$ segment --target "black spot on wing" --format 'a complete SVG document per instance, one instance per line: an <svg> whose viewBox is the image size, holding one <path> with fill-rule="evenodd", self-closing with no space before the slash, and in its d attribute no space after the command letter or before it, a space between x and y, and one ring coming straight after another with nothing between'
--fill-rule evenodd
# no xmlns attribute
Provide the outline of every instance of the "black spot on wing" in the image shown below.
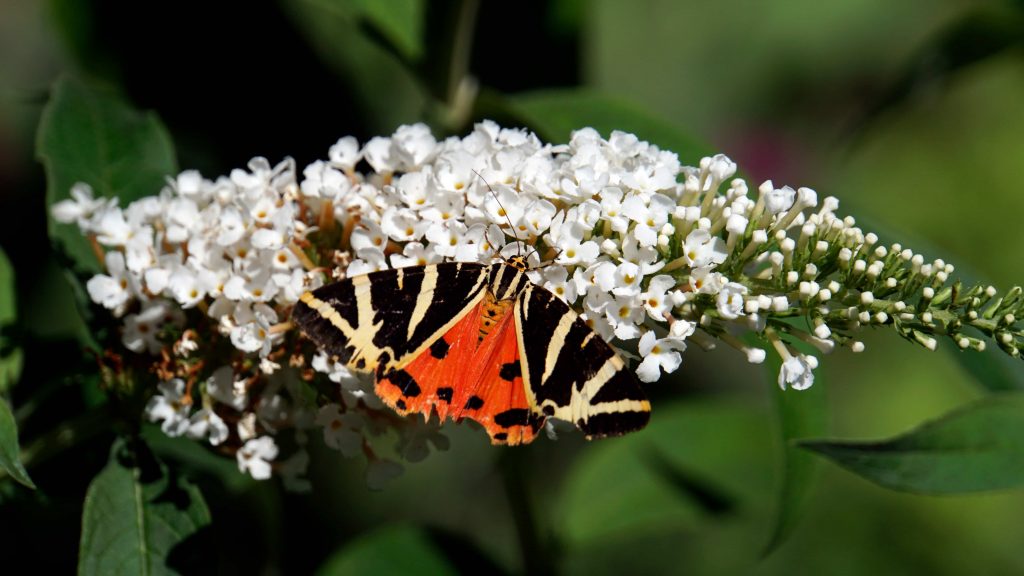
<svg viewBox="0 0 1024 576"><path fill-rule="evenodd" d="M403 399L398 399L395 404L397 409L403 411L407 409L407 405Z"/></svg>
<svg viewBox="0 0 1024 576"><path fill-rule="evenodd" d="M620 435L641 429L648 423L651 413L644 411L629 411L627 412L605 413L592 415L585 421L581 420L577 422L577 426L590 438L596 438Z"/></svg>
<svg viewBox="0 0 1024 576"><path fill-rule="evenodd" d="M510 382L521 376L521 367L520 362L518 360L508 363L502 364L499 374L500 378Z"/></svg>
<svg viewBox="0 0 1024 576"><path fill-rule="evenodd" d="M374 323L382 325L373 338L374 346L395 350L398 358L418 348L435 336L445 324L462 314L484 289L483 265L472 263L444 263L434 266L426 266L402 268L401 283L396 270L371 273L371 299L375 313ZM430 296L430 304L410 337L408 330L420 293ZM428 269L437 269L437 280L433 290L424 290L424 280Z"/></svg>
<svg viewBox="0 0 1024 576"><path fill-rule="evenodd" d="M430 352L433 357L439 359L443 359L447 356L450 346L444 338L439 338L430 348Z"/></svg>
<svg viewBox="0 0 1024 576"><path fill-rule="evenodd" d="M417 382L409 373L404 370L398 370L387 373L386 378L402 392L403 396L410 397L415 397L421 395L421 389Z"/></svg>
<svg viewBox="0 0 1024 576"><path fill-rule="evenodd" d="M503 441L507 440L508 436L508 434L504 432L500 432L495 434L494 434L493 438L498 441Z"/></svg>
<svg viewBox="0 0 1024 576"><path fill-rule="evenodd" d="M436 390L437 398L447 403L451 402L453 395L453 388L449 387L441 387Z"/></svg>
<svg viewBox="0 0 1024 576"><path fill-rule="evenodd" d="M474 395L469 398L465 404L464 409L470 410L474 410L483 407L484 403L483 399L479 397Z"/></svg>
<svg viewBox="0 0 1024 576"><path fill-rule="evenodd" d="M522 408L513 408L494 415L494 422L500 426L506 428L514 426L524 426L528 424L530 419L530 414L529 410Z"/></svg>

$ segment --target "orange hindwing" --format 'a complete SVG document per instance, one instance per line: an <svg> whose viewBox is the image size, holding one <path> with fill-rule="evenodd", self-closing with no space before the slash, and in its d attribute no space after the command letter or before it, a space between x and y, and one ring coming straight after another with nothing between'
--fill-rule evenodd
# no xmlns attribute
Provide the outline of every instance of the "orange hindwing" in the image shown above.
<svg viewBox="0 0 1024 576"><path fill-rule="evenodd" d="M513 445L532 442L544 420L532 415L524 389L514 316L509 312L494 320L485 333L481 329L482 318L493 308L481 302L450 330L402 369L379 375L375 392L390 406L401 414L420 413L427 419L434 410L442 421L449 417L456 421L467 418L477 421L486 429L493 443Z"/></svg>

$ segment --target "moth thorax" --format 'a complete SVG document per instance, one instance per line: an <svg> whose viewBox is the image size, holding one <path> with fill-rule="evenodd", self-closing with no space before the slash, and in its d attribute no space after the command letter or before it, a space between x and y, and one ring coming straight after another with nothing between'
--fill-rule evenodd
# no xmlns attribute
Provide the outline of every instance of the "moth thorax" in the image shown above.
<svg viewBox="0 0 1024 576"><path fill-rule="evenodd" d="M524 271L529 269L529 265L527 262L527 257L518 255L510 257L506 260L506 264L514 267L520 270L524 270Z"/></svg>
<svg viewBox="0 0 1024 576"><path fill-rule="evenodd" d="M478 336L478 343L483 341L486 336L491 332L508 312L510 312L514 304L514 300L498 300L491 291L487 291L481 306L480 326Z"/></svg>

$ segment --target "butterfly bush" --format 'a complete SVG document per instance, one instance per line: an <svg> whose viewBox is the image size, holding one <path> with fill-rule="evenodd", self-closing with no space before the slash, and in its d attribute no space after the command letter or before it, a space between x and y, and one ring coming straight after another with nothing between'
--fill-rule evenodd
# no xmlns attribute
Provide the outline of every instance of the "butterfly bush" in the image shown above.
<svg viewBox="0 0 1024 576"><path fill-rule="evenodd" d="M793 347L829 354L836 347L864 350L854 335L863 327L885 326L932 350L942 336L964 349L984 350L984 335L1015 357L1022 342L1020 287L998 298L994 288L950 283L953 266L941 260L930 261L898 244L887 246L836 211L840 202L808 188L779 187L767 180L752 191L728 156L716 155L686 167L675 154L618 131L605 138L589 127L574 132L568 144L544 144L532 133L482 121L469 135L438 141L425 125L402 126L390 137L375 137L361 146L352 136L339 139L323 158L298 171L292 158L273 165L262 157L211 181L192 169L175 176L160 193L119 207L117 199L95 198L87 184L78 184L52 211L57 221L77 224L101 256L104 270L85 284L91 300L119 319L124 355L156 374L160 381L144 412L169 436L188 436L236 456L239 469L260 480L277 472L291 487L304 488L308 431L319 431L326 445L348 456L366 455L370 485L378 485L402 471L380 444L397 440L391 453L412 462L448 445L436 424L401 418L384 408L372 391L372 383L321 352L287 326L290 309L302 293L336 279L387 269L452 261L488 263L515 255L528 256L531 279L567 302L602 337L634 357L637 377L647 383L678 369L689 343L708 349L723 343L758 364L771 352L780 357L779 387L802 390L812 386L818 359Z"/></svg>

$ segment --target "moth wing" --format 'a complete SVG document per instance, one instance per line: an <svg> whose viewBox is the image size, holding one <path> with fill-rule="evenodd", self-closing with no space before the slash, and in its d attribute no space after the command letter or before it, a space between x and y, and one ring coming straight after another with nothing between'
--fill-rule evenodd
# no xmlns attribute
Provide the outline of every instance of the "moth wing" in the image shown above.
<svg viewBox="0 0 1024 576"><path fill-rule="evenodd" d="M649 420L650 404L637 378L611 346L589 327L568 305L546 289L530 284L518 295L515 307L516 330L527 399L537 413L574 423L589 439L623 434L643 428Z"/></svg>
<svg viewBox="0 0 1024 576"><path fill-rule="evenodd" d="M385 270L346 279L303 294L292 313L292 321L319 347L356 370L382 373L400 369L417 357L470 312L483 296L486 288L485 266L479 264L467 263L443 263L435 265Z"/></svg>

